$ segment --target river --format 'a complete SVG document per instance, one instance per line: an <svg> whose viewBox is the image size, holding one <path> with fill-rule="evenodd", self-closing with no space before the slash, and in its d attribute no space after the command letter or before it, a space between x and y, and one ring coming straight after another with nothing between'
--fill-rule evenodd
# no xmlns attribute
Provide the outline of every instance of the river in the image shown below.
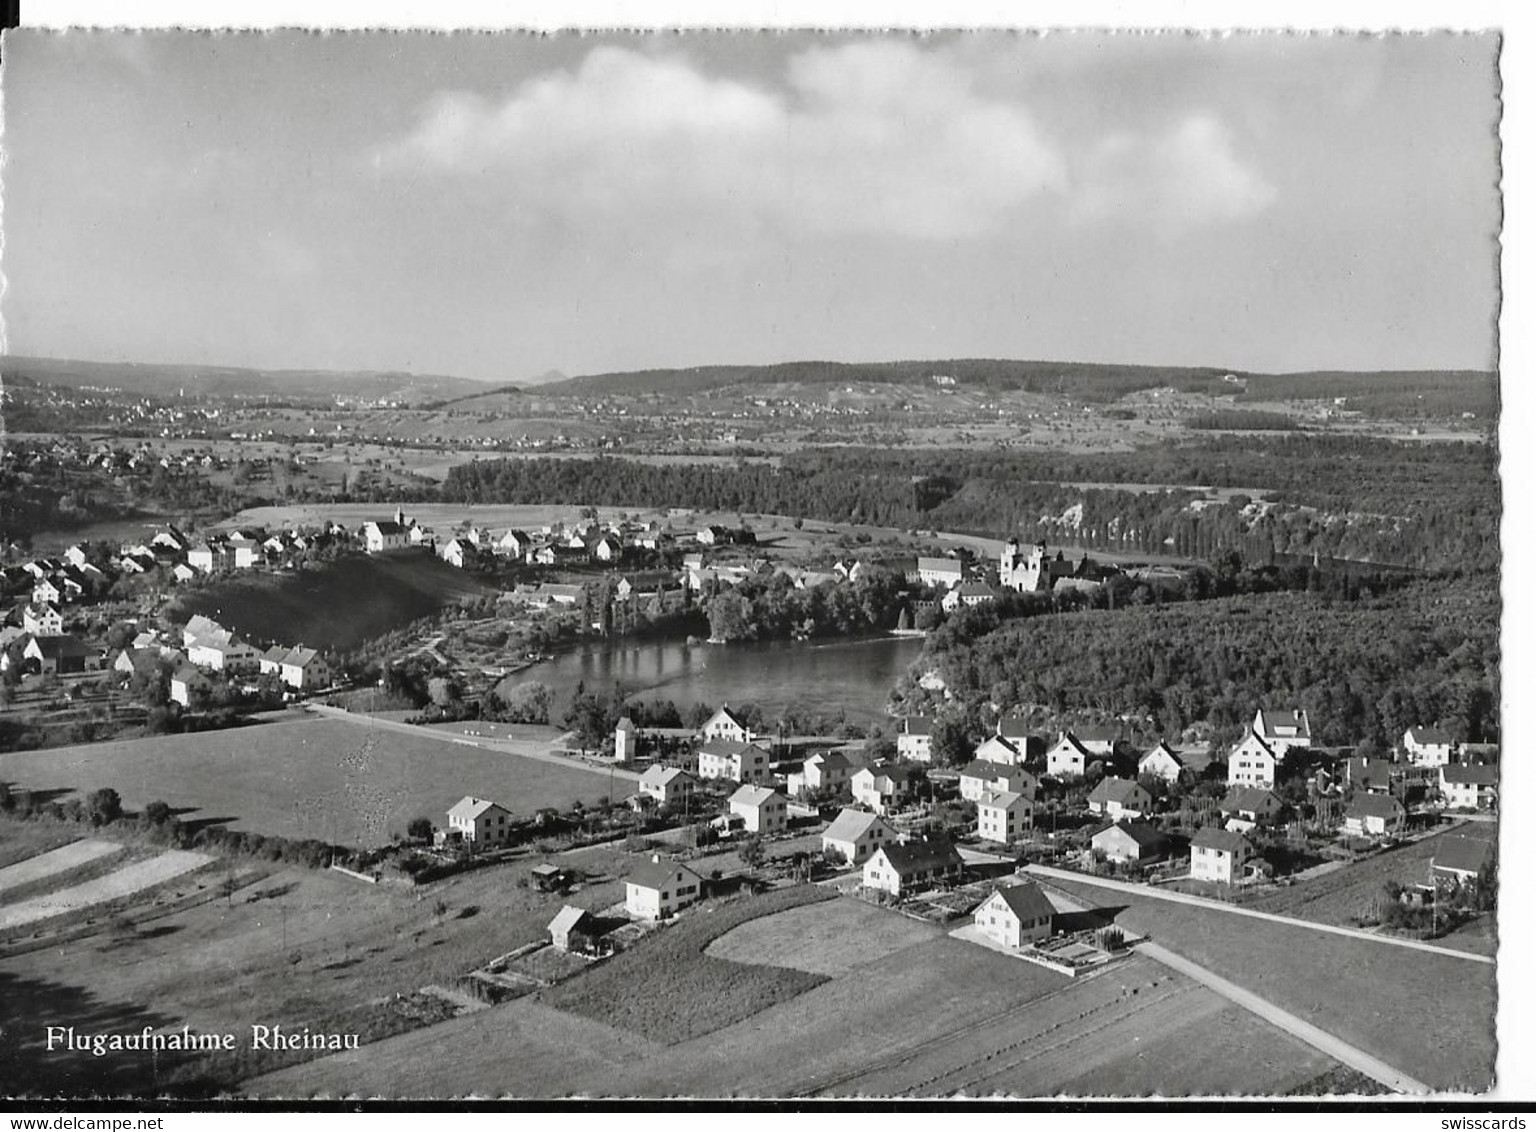
<svg viewBox="0 0 1536 1132"><path fill-rule="evenodd" d="M781 641L714 645L667 641L638 644L596 643L576 647L518 673L510 682L543 681L554 691L551 718L558 718L569 704L578 681L595 690L605 690L618 680L628 692L646 700L673 700L681 710L693 703L755 702L770 716L791 707L832 715L843 709L851 720L866 721L883 718L888 691L923 648L921 637L884 637L820 642Z"/></svg>

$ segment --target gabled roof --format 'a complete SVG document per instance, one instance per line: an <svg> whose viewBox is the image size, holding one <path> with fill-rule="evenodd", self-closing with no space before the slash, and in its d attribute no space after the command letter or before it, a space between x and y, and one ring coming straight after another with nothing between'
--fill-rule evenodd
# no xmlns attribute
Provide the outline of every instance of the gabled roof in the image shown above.
<svg viewBox="0 0 1536 1132"><path fill-rule="evenodd" d="M812 756L806 760L806 767L815 762L823 772L830 771L851 769L853 765L845 755L837 751L828 751Z"/></svg>
<svg viewBox="0 0 1536 1132"><path fill-rule="evenodd" d="M1259 812L1266 808L1266 799L1273 799L1277 804L1279 800L1272 791L1261 787L1233 787L1223 800L1220 807L1223 812L1233 813L1240 812Z"/></svg>
<svg viewBox="0 0 1536 1132"><path fill-rule="evenodd" d="M686 880L689 876L696 881L702 881L699 876L685 866L669 859L659 859L654 858L642 863L625 879L627 883L647 888L658 889L669 884L677 873L681 872Z"/></svg>
<svg viewBox="0 0 1536 1132"><path fill-rule="evenodd" d="M1280 728L1296 730L1296 738L1310 738L1309 720L1305 711L1293 710L1261 710L1258 715L1263 727L1262 737L1290 737L1289 735L1281 736Z"/></svg>
<svg viewBox="0 0 1536 1132"><path fill-rule="evenodd" d="M883 777L888 778L894 783L905 783L913 773L912 768L901 764L885 762L864 767L857 774L863 774L867 772L877 779Z"/></svg>
<svg viewBox="0 0 1536 1132"><path fill-rule="evenodd" d="M920 715L910 715L904 718L903 733L908 735L921 736L931 735L934 722L932 718Z"/></svg>
<svg viewBox="0 0 1536 1132"><path fill-rule="evenodd" d="M556 933L567 933L577 928L591 919L591 914L586 910L573 905L565 905L548 925L548 931Z"/></svg>
<svg viewBox="0 0 1536 1132"><path fill-rule="evenodd" d="M740 755L749 750L755 749L764 754L768 753L754 743L747 743L731 740L713 739L701 744L697 749L698 754L729 758Z"/></svg>
<svg viewBox="0 0 1536 1132"><path fill-rule="evenodd" d="M777 797L783 798L775 788L745 784L736 789L728 801L732 804L750 805L755 807L760 806Z"/></svg>
<svg viewBox="0 0 1536 1132"><path fill-rule="evenodd" d="M1407 733L1415 743L1426 746L1433 745L1451 745L1454 741L1452 736L1447 730L1437 727L1424 727L1414 726L1407 729Z"/></svg>
<svg viewBox="0 0 1536 1132"><path fill-rule="evenodd" d="M1094 839L1112 830L1118 830L1127 836L1142 848L1151 848L1167 842L1166 836L1149 823L1141 820L1127 820L1123 819L1100 828L1092 835Z"/></svg>
<svg viewBox="0 0 1536 1132"><path fill-rule="evenodd" d="M1021 754L1017 744L999 734L993 734L985 739L978 745L977 750L993 745L999 745L1016 756Z"/></svg>
<svg viewBox="0 0 1536 1132"><path fill-rule="evenodd" d="M1441 777L1444 782L1471 785L1496 785L1498 780L1498 768L1494 765L1454 764L1441 767Z"/></svg>
<svg viewBox="0 0 1536 1132"><path fill-rule="evenodd" d="M491 808L506 809L491 801L467 796L453 806L448 812L450 819L456 818L462 820L474 820Z"/></svg>
<svg viewBox="0 0 1536 1132"><path fill-rule="evenodd" d="M744 731L749 730L748 725L733 711L727 705L722 705L722 707L710 717L706 724L713 723L722 716L726 717L729 720Z"/></svg>
<svg viewBox="0 0 1536 1132"><path fill-rule="evenodd" d="M863 811L844 808L823 834L824 838L841 841L855 841L876 824L882 821L876 814Z"/></svg>
<svg viewBox="0 0 1536 1132"><path fill-rule="evenodd" d="M319 654L315 649L299 646L292 649L284 660L283 664L301 667L307 666L318 658Z"/></svg>
<svg viewBox="0 0 1536 1132"><path fill-rule="evenodd" d="M988 760L976 759L966 765L960 772L961 777L990 781L1003 777L1019 777L1034 778L1028 772L1017 766L992 762Z"/></svg>
<svg viewBox="0 0 1536 1132"><path fill-rule="evenodd" d="M959 576L963 571L962 564L959 560L945 557L925 557L921 556L917 559L918 569L923 571L953 573Z"/></svg>
<svg viewBox="0 0 1536 1132"><path fill-rule="evenodd" d="M1395 819L1404 814L1404 808L1398 800L1387 794L1356 794L1349 808L1346 812L1347 817Z"/></svg>
<svg viewBox="0 0 1536 1132"><path fill-rule="evenodd" d="M1055 915L1055 908L1037 885L1031 882L1026 882L1021 884L997 888L993 894L1001 899L1014 914L1022 920L1034 920Z"/></svg>
<svg viewBox="0 0 1536 1132"><path fill-rule="evenodd" d="M1192 840L1191 846L1201 848L1211 848L1222 852L1235 853L1241 851L1252 852L1252 845L1242 834L1225 830L1212 826L1205 826L1200 829Z"/></svg>
<svg viewBox="0 0 1536 1132"><path fill-rule="evenodd" d="M1139 766L1155 756L1161 754L1172 760L1175 765L1182 767L1184 763L1182 758L1168 746L1165 741L1161 741L1142 755L1138 761Z"/></svg>
<svg viewBox="0 0 1536 1132"><path fill-rule="evenodd" d="M997 791L987 790L981 795L977 802L978 806L992 806L1007 809L1024 799L1024 795L1020 793L1011 791Z"/></svg>
<svg viewBox="0 0 1536 1132"><path fill-rule="evenodd" d="M947 841L937 840L915 840L909 842L883 845L876 853L884 853L893 870L901 877L942 869L963 868L963 861L955 847Z"/></svg>
<svg viewBox="0 0 1536 1132"><path fill-rule="evenodd" d="M406 534L406 530L402 525L392 520L369 521L364 524L365 528L372 528L381 536Z"/></svg>
<svg viewBox="0 0 1536 1132"><path fill-rule="evenodd" d="M1085 759L1092 755L1082 744L1075 733L1067 730L1061 737L1051 750L1055 750L1065 746L1075 751Z"/></svg>
<svg viewBox="0 0 1536 1132"><path fill-rule="evenodd" d="M1114 743L1121 738L1122 732L1120 728L1110 725L1091 725L1076 728L1068 734L1074 735L1081 742Z"/></svg>
<svg viewBox="0 0 1536 1132"><path fill-rule="evenodd" d="M637 726L629 716L625 715L620 717L615 726L616 731L621 731L632 732L638 730Z"/></svg>
<svg viewBox="0 0 1536 1132"><path fill-rule="evenodd" d="M1478 873L1492 856L1492 842L1461 836L1443 838L1433 858L1433 866L1468 873Z"/></svg>
<svg viewBox="0 0 1536 1132"><path fill-rule="evenodd" d="M268 663L281 664L289 654L290 649L281 645L274 645L266 650L260 658Z"/></svg>
<svg viewBox="0 0 1536 1132"><path fill-rule="evenodd" d="M48 659L75 658L86 656L88 651L85 645L74 636L66 635L36 635L33 639L42 657Z"/></svg>
<svg viewBox="0 0 1536 1132"><path fill-rule="evenodd" d="M1089 795L1089 801L1122 802L1131 801L1138 792L1144 795L1146 793L1135 780L1108 776L1101 780Z"/></svg>
<svg viewBox="0 0 1536 1132"><path fill-rule="evenodd" d="M1259 732L1251 728L1237 746L1242 746L1251 742L1257 744L1263 754L1278 761L1278 757L1271 746Z"/></svg>

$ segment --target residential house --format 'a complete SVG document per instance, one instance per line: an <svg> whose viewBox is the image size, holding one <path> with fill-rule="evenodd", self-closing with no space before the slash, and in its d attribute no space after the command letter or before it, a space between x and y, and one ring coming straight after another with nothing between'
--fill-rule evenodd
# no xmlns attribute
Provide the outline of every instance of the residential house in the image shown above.
<svg viewBox="0 0 1536 1132"><path fill-rule="evenodd" d="M845 754L835 751L813 755L805 760L800 771L789 776L788 787L792 793L801 791L818 792L825 790L838 790L849 783L854 768Z"/></svg>
<svg viewBox="0 0 1536 1132"><path fill-rule="evenodd" d="M1364 757L1350 757L1345 764L1345 779L1357 791L1378 794L1386 794L1391 792L1391 774L1393 765L1389 760Z"/></svg>
<svg viewBox="0 0 1536 1132"><path fill-rule="evenodd" d="M1269 711L1261 709L1256 712L1252 730L1259 735L1278 758L1283 759L1290 750L1310 747L1312 738L1307 712L1300 710L1283 710Z"/></svg>
<svg viewBox="0 0 1536 1132"><path fill-rule="evenodd" d="M1147 791L1136 780L1106 776L1094 788L1087 798L1090 811L1104 815L1114 821L1124 817L1141 817L1151 809L1152 801Z"/></svg>
<svg viewBox="0 0 1536 1132"><path fill-rule="evenodd" d="M476 565L479 560L479 551L475 544L465 538L454 538L438 549L438 557L449 564L461 569Z"/></svg>
<svg viewBox="0 0 1536 1132"><path fill-rule="evenodd" d="M1432 862L1432 876L1436 884L1475 886L1484 869L1494 861L1494 846L1490 840L1459 835L1444 837L1439 841Z"/></svg>
<svg viewBox="0 0 1536 1132"><path fill-rule="evenodd" d="M1449 732L1437 727L1414 727L1407 728L1402 739L1402 747L1411 763L1416 766L1437 767L1447 765L1454 760L1457 745Z"/></svg>
<svg viewBox="0 0 1536 1132"><path fill-rule="evenodd" d="M1011 744L1021 752L1027 752L1031 736L1028 717L1017 711L1000 716L995 729L996 734Z"/></svg>
<svg viewBox="0 0 1536 1132"><path fill-rule="evenodd" d="M201 614L195 614L187 621L183 629L183 644L188 647L200 643L227 643L232 637L232 632L217 622Z"/></svg>
<svg viewBox="0 0 1536 1132"><path fill-rule="evenodd" d="M1221 803L1221 812L1229 817L1224 828L1237 832L1246 833L1258 826L1270 823L1276 818L1283 807L1283 803L1271 790L1261 787L1233 787Z"/></svg>
<svg viewBox="0 0 1536 1132"><path fill-rule="evenodd" d="M1401 831L1405 816L1404 806L1395 798L1385 794L1357 793L1345 813L1344 828L1347 833L1357 836L1384 836Z"/></svg>
<svg viewBox="0 0 1536 1132"><path fill-rule="evenodd" d="M63 588L57 579L49 577L45 577L38 580L32 589L32 604L37 605L57 605L62 603L65 596Z"/></svg>
<svg viewBox="0 0 1536 1132"><path fill-rule="evenodd" d="M202 673L194 668L184 666L173 672L169 686L169 699L187 708L191 707L193 695L209 688L209 683Z"/></svg>
<svg viewBox="0 0 1536 1132"><path fill-rule="evenodd" d="M899 897L908 895L917 889L943 883L957 883L963 878L964 864L957 850L947 840L925 839L883 845L875 849L864 865L862 882L865 886Z"/></svg>
<svg viewBox="0 0 1536 1132"><path fill-rule="evenodd" d="M69 547L63 554L64 559L74 566L79 567L86 565L87 561L87 555L85 550L80 544L76 544Z"/></svg>
<svg viewBox="0 0 1536 1132"><path fill-rule="evenodd" d="M968 764L960 771L959 786L961 798L967 801L978 801L987 791L1002 791L1019 793L1030 799L1034 799L1038 793L1038 781L1035 776L1018 766L977 760Z"/></svg>
<svg viewBox="0 0 1536 1132"><path fill-rule="evenodd" d="M882 763L874 766L862 768L851 776L850 783L854 801L867 806L878 814L885 814L898 805L909 793L911 770L896 763Z"/></svg>
<svg viewBox="0 0 1536 1132"><path fill-rule="evenodd" d="M1050 939L1053 933L1055 909L1038 885L1031 881L996 889L974 912L974 923L985 936L1007 947L1018 948Z"/></svg>
<svg viewBox="0 0 1536 1132"><path fill-rule="evenodd" d="M261 547L257 541L250 537L237 536L229 538L228 547L231 564L235 570L254 568L262 559Z"/></svg>
<svg viewBox="0 0 1536 1132"><path fill-rule="evenodd" d="M1107 860L1123 863L1138 863L1145 864L1160 860L1167 855L1168 841L1165 835L1147 822L1134 819L1122 819L1102 828L1092 835L1090 843L1094 851L1103 853Z"/></svg>
<svg viewBox="0 0 1536 1132"><path fill-rule="evenodd" d="M638 752L639 729L631 718L624 714L617 722L615 726L614 757L616 762L624 763L631 761Z"/></svg>
<svg viewBox="0 0 1536 1132"><path fill-rule="evenodd" d="M261 655L255 648L231 637L227 642L200 642L190 645L187 650L188 660L196 666L216 671L247 672L259 672Z"/></svg>
<svg viewBox="0 0 1536 1132"><path fill-rule="evenodd" d="M944 557L918 557L918 576L922 584L942 589L950 589L960 584L964 576L963 564L957 559Z"/></svg>
<svg viewBox="0 0 1536 1132"><path fill-rule="evenodd" d="M158 648L131 647L121 650L112 665L113 672L121 676L149 675L155 673L158 669L161 658Z"/></svg>
<svg viewBox="0 0 1536 1132"><path fill-rule="evenodd" d="M981 580L963 581L949 589L939 603L945 612L952 612L960 607L969 608L997 600L1002 594L988 583Z"/></svg>
<svg viewBox="0 0 1536 1132"><path fill-rule="evenodd" d="M639 782L639 793L655 800L659 805L671 807L682 807L696 790L697 781L693 775L680 768L656 764L648 768L641 776Z"/></svg>
<svg viewBox="0 0 1536 1132"><path fill-rule="evenodd" d="M897 737L897 750L899 757L913 761L928 762L932 761L932 738L933 720L929 717L918 715L905 717L902 728Z"/></svg>
<svg viewBox="0 0 1536 1132"><path fill-rule="evenodd" d="M1440 767L1440 789L1449 808L1485 811L1494 809L1497 803L1498 789L1498 768L1494 765L1451 764Z"/></svg>
<svg viewBox="0 0 1536 1132"><path fill-rule="evenodd" d="M618 562L622 557L622 544L617 538L610 536L602 536L590 547L591 555L599 561L606 563Z"/></svg>
<svg viewBox="0 0 1536 1132"><path fill-rule="evenodd" d="M559 951L586 950L595 934L595 918L586 910L573 905L565 905L547 927L553 947Z"/></svg>
<svg viewBox="0 0 1536 1132"><path fill-rule="evenodd" d="M221 541L204 542L193 545L187 553L187 565L205 575L234 568L234 554L227 544Z"/></svg>
<svg viewBox="0 0 1536 1132"><path fill-rule="evenodd" d="M703 879L686 867L653 854L649 862L643 863L626 878L626 909L631 916L649 920L665 919L700 899L702 894Z"/></svg>
<svg viewBox="0 0 1536 1132"><path fill-rule="evenodd" d="M725 704L700 728L700 737L706 740L723 740L743 744L752 742L753 736L749 726Z"/></svg>
<svg viewBox="0 0 1536 1132"><path fill-rule="evenodd" d="M1085 772L1090 753L1072 731L1066 731L1052 748L1046 754L1046 769L1048 775L1057 778L1081 777Z"/></svg>
<svg viewBox="0 0 1536 1132"><path fill-rule="evenodd" d="M757 834L774 833L783 830L787 824L787 799L774 788L747 784L741 786L731 796L728 803L730 813L742 817L746 831Z"/></svg>
<svg viewBox="0 0 1536 1132"><path fill-rule="evenodd" d="M718 739L706 742L698 748L698 772L701 779L725 779L745 783L764 781L769 777L769 756L767 751L755 744Z"/></svg>
<svg viewBox="0 0 1536 1132"><path fill-rule="evenodd" d="M158 551L163 550L170 554L178 554L187 550L191 545L191 540L172 525L165 530L156 533L150 541L150 546Z"/></svg>
<svg viewBox="0 0 1536 1132"><path fill-rule="evenodd" d="M178 582L184 584L191 581L196 578L198 572L189 565L185 563L177 563L171 567L172 577Z"/></svg>
<svg viewBox="0 0 1536 1132"><path fill-rule="evenodd" d="M977 833L982 839L1007 846L1020 839L1026 831L1033 828L1033 801L1021 793L1009 791L989 791L983 793L977 801Z"/></svg>
<svg viewBox="0 0 1536 1132"><path fill-rule="evenodd" d="M326 661L316 650L302 646L291 649L281 662L280 674L284 683L295 690L304 691L327 687L330 683L332 674Z"/></svg>
<svg viewBox="0 0 1536 1132"><path fill-rule="evenodd" d="M514 529L509 529L493 543L495 554L522 559L532 545L532 540L526 532Z"/></svg>
<svg viewBox="0 0 1536 1132"><path fill-rule="evenodd" d="M1257 786L1269 788L1275 785L1280 756L1257 731L1251 729L1228 756L1227 786Z"/></svg>
<svg viewBox="0 0 1536 1132"><path fill-rule="evenodd" d="M1090 725L1076 728L1072 733L1085 750L1092 756L1106 757L1114 755L1122 735L1119 727Z"/></svg>
<svg viewBox="0 0 1536 1132"><path fill-rule="evenodd" d="M1191 843L1191 879L1233 884L1242 879L1247 862L1255 855L1253 847L1244 835L1206 825L1199 830Z"/></svg>
<svg viewBox="0 0 1536 1132"><path fill-rule="evenodd" d="M844 808L822 834L822 851L830 856L840 856L847 864L862 865L876 849L886 844L895 842L896 834L880 817L866 811Z"/></svg>
<svg viewBox="0 0 1536 1132"><path fill-rule="evenodd" d="M1024 748L999 735L994 734L983 741L973 753L974 760L1007 765L1022 765L1025 760Z"/></svg>
<svg viewBox="0 0 1536 1132"><path fill-rule="evenodd" d="M1141 756L1137 763L1137 773L1139 777L1152 777L1160 779L1171 785L1177 783L1184 766L1182 759L1164 741L1160 741L1157 745Z"/></svg>
<svg viewBox="0 0 1536 1132"><path fill-rule="evenodd" d="M61 634L45 636L33 636L22 651L23 660L37 660L40 673L47 675L81 673L92 668L93 653L73 635Z"/></svg>
<svg viewBox="0 0 1536 1132"><path fill-rule="evenodd" d="M364 523L361 530L365 549L368 553L373 554L408 548L410 544L409 532L401 522L389 520L381 520Z"/></svg>
<svg viewBox="0 0 1536 1132"><path fill-rule="evenodd" d="M41 605L27 605L23 611L22 627L26 632L41 636L57 636L63 634L63 619L58 609L45 603Z"/></svg>
<svg viewBox="0 0 1536 1132"><path fill-rule="evenodd" d="M453 806L447 813L449 834L457 833L463 842L479 846L484 845L492 846L506 844L513 830L513 815L503 807L493 801L467 796Z"/></svg>

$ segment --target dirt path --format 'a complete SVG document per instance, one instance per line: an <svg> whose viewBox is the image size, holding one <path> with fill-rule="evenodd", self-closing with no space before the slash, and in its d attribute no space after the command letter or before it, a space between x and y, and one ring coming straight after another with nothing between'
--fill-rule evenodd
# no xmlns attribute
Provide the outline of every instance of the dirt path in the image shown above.
<svg viewBox="0 0 1536 1132"><path fill-rule="evenodd" d="M1148 885L1128 883L1040 865L1028 865L1025 872L1038 876L1104 888L1130 895L1162 900L1212 910L1395 946L1449 956L1468 961L1492 965L1495 959L1465 951L1418 941L1382 935L1360 929L1348 928L1249 909L1183 893L1159 890Z"/></svg>
<svg viewBox="0 0 1536 1132"><path fill-rule="evenodd" d="M360 714L323 704L309 703L305 708L325 717L344 721L359 726L392 730L419 738L428 738L536 760L572 769L583 770L596 775L638 783L640 774L618 767L602 767L550 753L549 748L564 742L565 735L551 742L511 739L492 740L466 737L364 714Z"/></svg>
<svg viewBox="0 0 1536 1132"><path fill-rule="evenodd" d="M95 840L81 840L45 852L0 869L0 892L4 892L56 874L65 872L122 851L122 846L114 842Z"/></svg>

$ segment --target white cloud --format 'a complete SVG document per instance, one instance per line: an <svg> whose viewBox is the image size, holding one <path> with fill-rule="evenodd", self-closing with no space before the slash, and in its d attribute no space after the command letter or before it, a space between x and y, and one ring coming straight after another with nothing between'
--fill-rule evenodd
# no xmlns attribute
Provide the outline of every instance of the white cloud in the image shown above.
<svg viewBox="0 0 1536 1132"><path fill-rule="evenodd" d="M1164 238L1210 224L1245 220L1262 212L1277 199L1277 191L1261 175L1244 165L1234 152L1227 130L1213 115L1197 114L1185 118L1168 131L1157 135L1118 134L1107 138L1091 151L1081 169L1073 214L1081 221L1115 219L1130 223L1150 223Z"/></svg>
<svg viewBox="0 0 1536 1132"><path fill-rule="evenodd" d="M409 137L380 154L379 165L398 170L433 170L494 176L508 189L517 210L578 223L609 218L639 221L654 216L713 217L802 233L873 233L942 240L994 231L1020 206L1064 184L1064 163L1021 106L981 96L954 61L909 43L886 41L807 50L791 58L784 92L703 74L681 57L656 57L614 46L595 47L574 72L560 72L529 81L499 105L463 92L441 96Z"/></svg>

